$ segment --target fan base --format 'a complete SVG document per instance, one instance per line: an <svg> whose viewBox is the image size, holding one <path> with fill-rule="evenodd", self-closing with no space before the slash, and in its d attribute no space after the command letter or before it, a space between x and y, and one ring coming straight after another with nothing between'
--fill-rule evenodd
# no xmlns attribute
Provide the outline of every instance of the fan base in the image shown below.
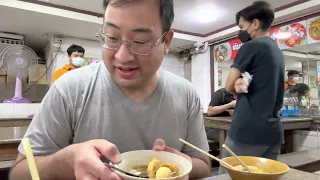
<svg viewBox="0 0 320 180"><path fill-rule="evenodd" d="M5 103L31 103L31 100L30 100L26 98L18 98L20 99L13 98L9 98L11 99L6 99L2 102Z"/></svg>

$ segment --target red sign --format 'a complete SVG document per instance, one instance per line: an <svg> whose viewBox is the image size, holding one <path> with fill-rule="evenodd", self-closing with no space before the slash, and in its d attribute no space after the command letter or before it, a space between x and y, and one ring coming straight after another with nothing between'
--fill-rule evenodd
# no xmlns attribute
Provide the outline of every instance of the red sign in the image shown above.
<svg viewBox="0 0 320 180"><path fill-rule="evenodd" d="M238 52L238 51L243 44L239 39L237 39L229 41L231 48L232 49L231 56L230 60L234 60Z"/></svg>

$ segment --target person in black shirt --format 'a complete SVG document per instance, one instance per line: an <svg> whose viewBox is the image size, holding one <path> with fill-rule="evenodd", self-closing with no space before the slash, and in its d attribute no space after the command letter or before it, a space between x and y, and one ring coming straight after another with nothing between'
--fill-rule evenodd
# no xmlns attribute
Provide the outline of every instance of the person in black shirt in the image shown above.
<svg viewBox="0 0 320 180"><path fill-rule="evenodd" d="M207 111L207 115L210 116L229 116L229 113L226 111L234 108L236 104L235 95L233 95L229 93L224 89L226 88L222 88L218 90L213 94L213 95Z"/></svg>
<svg viewBox="0 0 320 180"><path fill-rule="evenodd" d="M214 93L211 99L207 112L207 116L230 116L229 112L226 111L235 107L236 103L236 96L229 93L224 89L226 88L222 88L214 92ZM219 133L218 129L212 128L208 128L206 127L207 138L211 140L218 141L219 141Z"/></svg>
<svg viewBox="0 0 320 180"><path fill-rule="evenodd" d="M226 89L229 93L238 94L238 98L234 114L225 144L239 156L251 156L264 157L270 159L276 159L280 152L281 144L284 143L284 132L279 115L278 115L283 103L284 93L284 74L285 70L283 54L273 39L268 36L268 31L274 19L274 11L271 9L270 4L264 1L256 1L256 2L237 13L236 18L237 23L240 29L238 37L244 43L239 50L227 79L226 85ZM247 71L252 76L252 80L249 84L240 76ZM224 149L222 153L222 158L230 156Z"/></svg>

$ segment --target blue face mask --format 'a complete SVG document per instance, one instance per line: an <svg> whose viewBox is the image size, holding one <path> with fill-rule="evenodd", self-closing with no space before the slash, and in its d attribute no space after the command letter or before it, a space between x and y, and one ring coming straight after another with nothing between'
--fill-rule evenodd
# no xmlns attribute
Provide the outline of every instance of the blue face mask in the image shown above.
<svg viewBox="0 0 320 180"><path fill-rule="evenodd" d="M77 58L72 58L72 62L71 62L74 66L81 67L84 63L85 62L83 58L79 57L75 57Z"/></svg>

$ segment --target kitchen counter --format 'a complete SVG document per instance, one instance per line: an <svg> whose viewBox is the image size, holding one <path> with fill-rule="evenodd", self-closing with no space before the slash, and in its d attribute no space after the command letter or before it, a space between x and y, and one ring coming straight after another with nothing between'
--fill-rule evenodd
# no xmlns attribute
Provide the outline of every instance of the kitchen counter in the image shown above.
<svg viewBox="0 0 320 180"><path fill-rule="evenodd" d="M14 127L29 126L30 122L31 124L32 117L24 116L8 115L0 115L0 127Z"/></svg>
<svg viewBox="0 0 320 180"><path fill-rule="evenodd" d="M320 180L320 176L316 174L310 173L305 172L293 169L289 169L291 170L281 178L278 180ZM203 179L204 180L232 180L227 174L223 175L215 176Z"/></svg>

